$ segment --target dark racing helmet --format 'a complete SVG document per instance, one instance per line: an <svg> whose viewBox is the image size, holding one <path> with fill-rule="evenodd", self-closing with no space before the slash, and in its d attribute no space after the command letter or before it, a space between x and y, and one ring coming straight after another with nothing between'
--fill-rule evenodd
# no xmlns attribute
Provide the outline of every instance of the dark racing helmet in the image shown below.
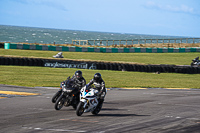
<svg viewBox="0 0 200 133"><path fill-rule="evenodd" d="M75 72L75 76L78 80L79 79L82 77L82 71L79 70Z"/></svg>
<svg viewBox="0 0 200 133"><path fill-rule="evenodd" d="M101 79L101 74L100 73L96 73L94 76L94 80L96 81L100 81Z"/></svg>

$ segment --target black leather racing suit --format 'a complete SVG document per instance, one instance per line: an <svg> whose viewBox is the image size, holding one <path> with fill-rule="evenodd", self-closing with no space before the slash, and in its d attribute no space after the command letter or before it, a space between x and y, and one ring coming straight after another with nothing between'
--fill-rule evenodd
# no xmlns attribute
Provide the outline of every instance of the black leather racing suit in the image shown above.
<svg viewBox="0 0 200 133"><path fill-rule="evenodd" d="M90 85L89 86L93 84L94 84L94 85L98 91L99 91L97 95L100 99L104 100L104 96L103 98L101 95L104 91L106 96L105 81L104 83L103 79L98 80L100 81L96 81L93 79L91 79L89 83L86 85Z"/></svg>
<svg viewBox="0 0 200 133"><path fill-rule="evenodd" d="M77 88L79 90L86 85L86 81L83 77L79 78L76 78L76 76L73 76L72 79L74 79L74 86L73 87Z"/></svg>

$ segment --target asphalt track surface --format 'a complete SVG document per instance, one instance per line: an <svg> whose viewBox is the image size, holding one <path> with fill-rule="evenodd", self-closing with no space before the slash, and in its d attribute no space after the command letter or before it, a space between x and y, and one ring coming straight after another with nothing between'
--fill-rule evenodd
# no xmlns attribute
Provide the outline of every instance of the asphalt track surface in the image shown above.
<svg viewBox="0 0 200 133"><path fill-rule="evenodd" d="M52 96L56 93L58 88L49 88L51 87L42 88L38 87L32 88L0 85L0 119L0 133L59 133L63 132L72 133L80 132L95 133L125 133L123 132L138 133L200 133L200 90L196 89L109 89L101 112L96 116L89 113L85 113L80 117L75 114L75 110L71 107L64 107L59 111L54 110L54 105L51 101ZM4 91L12 91L12 93L5 94ZM18 94L13 92L21 92L23 95Z"/></svg>

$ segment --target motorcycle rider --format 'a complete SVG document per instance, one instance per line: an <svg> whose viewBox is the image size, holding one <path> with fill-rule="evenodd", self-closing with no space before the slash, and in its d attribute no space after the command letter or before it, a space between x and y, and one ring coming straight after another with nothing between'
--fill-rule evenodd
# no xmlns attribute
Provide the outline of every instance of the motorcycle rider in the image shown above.
<svg viewBox="0 0 200 133"><path fill-rule="evenodd" d="M98 95L99 105L103 103L106 93L105 83L103 79L102 78L101 74L100 73L96 73L95 75L94 73L94 78L90 80L90 81L87 85L89 86L93 84L96 88L98 90L97 97ZM105 94L103 97L102 94L105 93Z"/></svg>
<svg viewBox="0 0 200 133"><path fill-rule="evenodd" d="M82 75L82 71L78 70L79 71L76 71L74 75L73 74L72 79L74 79L75 80L74 87L78 89L79 90L86 85L86 81L84 77Z"/></svg>
<svg viewBox="0 0 200 133"><path fill-rule="evenodd" d="M75 81L74 82L73 87L76 89L75 94L77 96L77 100L79 100L79 93L80 89L86 85L86 81L84 77L82 75L82 71L78 70L77 70L74 75L73 75L71 79ZM68 79L62 82L61 83L60 87L62 88L62 85L66 84L66 83Z"/></svg>
<svg viewBox="0 0 200 133"><path fill-rule="evenodd" d="M79 71L76 71L74 75L73 75L71 79L75 80L74 81L74 83L73 87L78 89L79 90L86 85L86 81L84 77L82 75L82 71L78 70ZM66 83L68 79L62 82L61 83L60 87L62 87L62 85Z"/></svg>

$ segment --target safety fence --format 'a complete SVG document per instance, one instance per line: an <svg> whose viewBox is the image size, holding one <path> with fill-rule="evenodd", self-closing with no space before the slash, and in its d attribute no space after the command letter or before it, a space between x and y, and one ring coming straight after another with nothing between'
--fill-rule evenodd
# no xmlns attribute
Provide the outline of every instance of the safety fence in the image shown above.
<svg viewBox="0 0 200 133"><path fill-rule="evenodd" d="M94 52L111 53L175 53L192 52L200 52L200 47L198 47L192 48L194 47L188 48L139 48L135 47L129 48L117 48L93 47L84 47L70 46L72 47L63 46L39 45L20 44L19 44L5 43L4 46L5 49L18 49L35 50L41 50L54 51L79 52Z"/></svg>
<svg viewBox="0 0 200 133"><path fill-rule="evenodd" d="M8 57L6 57L0 56L0 65L9 65L28 66L38 66L42 67L67 68L89 69L105 70L124 71L129 71L148 72L168 73L179 73L192 74L196 74L200 73L200 68L198 67L185 66L169 65L145 65L135 64L123 63L107 62L87 61L68 60L54 59L31 58Z"/></svg>
<svg viewBox="0 0 200 133"><path fill-rule="evenodd" d="M143 44L172 44L170 43L182 45L183 44L191 44L200 43L200 38L170 38L154 39L149 39L145 38L147 39L135 39L121 40L123 39L119 40L103 40L99 39L95 40L72 40L72 44L78 45L82 45L99 46L108 46L115 45L119 46L122 45L126 45Z"/></svg>

